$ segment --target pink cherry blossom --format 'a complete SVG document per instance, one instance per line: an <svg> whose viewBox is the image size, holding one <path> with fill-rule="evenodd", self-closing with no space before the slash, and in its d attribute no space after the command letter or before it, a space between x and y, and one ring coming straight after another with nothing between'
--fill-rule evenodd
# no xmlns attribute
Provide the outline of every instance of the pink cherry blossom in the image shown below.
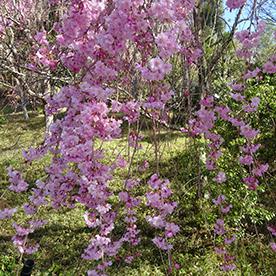
<svg viewBox="0 0 276 276"><path fill-rule="evenodd" d="M240 127L240 131L241 135L242 135L246 138L250 140L254 139L257 135L259 132L258 130L252 129L249 125L245 125Z"/></svg>
<svg viewBox="0 0 276 276"><path fill-rule="evenodd" d="M160 237L156 237L152 240L155 245L159 248L166 251L169 250L170 250L174 247L172 245L167 242L166 241L164 238Z"/></svg>
<svg viewBox="0 0 276 276"><path fill-rule="evenodd" d="M236 9L242 7L246 2L246 0L227 0L226 3L227 6L232 10L232 9Z"/></svg>
<svg viewBox="0 0 276 276"><path fill-rule="evenodd" d="M272 251L276 252L276 243L275 242L271 242L270 245L270 246L272 250Z"/></svg>
<svg viewBox="0 0 276 276"><path fill-rule="evenodd" d="M10 190L17 192L17 193L26 191L27 190L29 186L27 182L24 181L21 175L18 171L14 170L10 167L9 166L8 171L9 180L11 184L9 187Z"/></svg>
<svg viewBox="0 0 276 276"><path fill-rule="evenodd" d="M10 209L6 208L2 210L0 210L0 220L2 219L6 219L10 218L17 212L17 208L14 208Z"/></svg>
<svg viewBox="0 0 276 276"><path fill-rule="evenodd" d="M226 180L226 174L224 172L220 171L214 179L215 182L220 183L220 184L225 182Z"/></svg>
<svg viewBox="0 0 276 276"><path fill-rule="evenodd" d="M167 223L165 227L166 233L165 231L165 236L169 238L170 238L177 234L180 230L179 226L173 223Z"/></svg>
<svg viewBox="0 0 276 276"><path fill-rule="evenodd" d="M274 236L276 236L276 225L271 225L266 228L271 232L271 234Z"/></svg>
<svg viewBox="0 0 276 276"><path fill-rule="evenodd" d="M248 176L248 177L243 178L243 182L248 186L248 189L252 190L256 190L257 187L259 183L258 179L252 176Z"/></svg>
<svg viewBox="0 0 276 276"><path fill-rule="evenodd" d="M215 234L219 235L223 235L227 232L226 231L224 227L224 220L222 219L217 219L216 223L214 227L214 230Z"/></svg>
<svg viewBox="0 0 276 276"><path fill-rule="evenodd" d="M234 235L230 238L226 238L224 239L224 243L228 245L233 243L236 239L236 236Z"/></svg>
<svg viewBox="0 0 276 276"><path fill-rule="evenodd" d="M235 270L236 269L236 265L232 263L228 264L229 263L226 263L222 265L221 268L222 270L226 272Z"/></svg>
<svg viewBox="0 0 276 276"><path fill-rule="evenodd" d="M250 155L244 155L246 156L242 156L239 158L239 162L244 165L248 165L247 166L251 165L254 161L253 157Z"/></svg>
<svg viewBox="0 0 276 276"><path fill-rule="evenodd" d="M232 207L231 203L230 205L222 206L220 208L221 213L225 214L229 213Z"/></svg>
<svg viewBox="0 0 276 276"><path fill-rule="evenodd" d="M259 165L252 170L253 175L261 177L264 173L268 170L269 166L268 164L262 164L260 165Z"/></svg>
<svg viewBox="0 0 276 276"><path fill-rule="evenodd" d="M226 199L224 195L219 195L217 199L214 199L212 200L215 205L217 206L222 204L225 200Z"/></svg>

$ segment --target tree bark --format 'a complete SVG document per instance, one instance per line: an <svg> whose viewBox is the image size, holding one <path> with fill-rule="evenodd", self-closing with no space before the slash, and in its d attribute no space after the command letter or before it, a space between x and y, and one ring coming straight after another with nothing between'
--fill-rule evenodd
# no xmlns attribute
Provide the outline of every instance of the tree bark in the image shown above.
<svg viewBox="0 0 276 276"><path fill-rule="evenodd" d="M54 121L54 116L52 115L48 115L46 111L46 103L45 99L43 99L44 109L43 109L45 120L45 131L44 135L45 139L50 135L50 128L52 124ZM47 94L53 95L54 94L54 90L52 85L51 84L49 80L43 83L42 88L45 92L49 92L48 93L44 93L44 95Z"/></svg>

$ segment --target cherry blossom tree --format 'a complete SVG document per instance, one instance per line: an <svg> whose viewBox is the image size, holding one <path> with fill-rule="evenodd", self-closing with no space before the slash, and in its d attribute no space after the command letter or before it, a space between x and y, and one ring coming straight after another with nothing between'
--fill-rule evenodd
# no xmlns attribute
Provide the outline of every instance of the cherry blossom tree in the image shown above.
<svg viewBox="0 0 276 276"><path fill-rule="evenodd" d="M227 182L229 172L220 167L219 159L223 156L224 138L218 131L217 124L222 121L234 127L241 140L239 162L245 172L241 179L242 186L256 191L269 165L258 162L255 154L261 145L255 143L259 131L249 124L248 115L256 111L260 102L259 98L247 98L245 92L248 79L259 79L263 73L274 74L276 70L275 56L270 57L262 67L254 67L254 61L257 47L265 25L263 21L256 21L255 12L249 15L249 28L241 31L237 28L242 21L243 9L256 9L255 2L247 5L246 0L227 0L226 7L236 15L229 32L213 36L217 24L211 23L209 33L204 31L207 24L203 9L204 1L176 0L145 1L141 0L109 0L103 1L73 0L69 1L51 1L49 10L62 8L64 12L57 19L51 30L40 25L31 40L36 41L32 63L12 67L13 61L6 65L19 79L22 67L43 76L46 81L51 71L60 73L61 68L67 72L69 77L58 92L54 94L49 93L45 99L47 116L56 116L62 112L62 117L52 122L43 145L36 149L32 148L24 152L24 159L29 163L46 155L51 154L51 164L46 169L47 179L37 181L28 202L22 206L27 216L35 217L39 207L49 205L56 209L63 207L74 208L77 202L85 207L84 219L88 227L96 230L82 256L86 260L97 261L87 275L105 275L105 271L120 253L123 246L139 244L141 238L137 223L138 207L145 202L150 213L145 220L158 231L152 242L157 247L167 253L170 272L172 267L173 244L169 241L176 235L181 235L180 227L170 218L178 205L171 197L173 190L168 179L163 179L160 174L161 151L157 135L161 128L176 130L193 139L204 139L207 148L204 152L204 160L208 174L207 182L218 184L212 201L218 210L218 216L214 225L214 232L217 239L215 250L221 260L221 270L228 271L236 269L235 258L231 253L231 245L237 238L224 219L233 207L222 191ZM228 83L229 96L239 107L236 111L227 106L215 90L213 82L225 54L236 41L236 57L242 64L241 74ZM141 147L141 124L145 119L150 121L154 147L155 164L149 169L146 160L141 160L140 170L151 170L146 193L137 197L133 188L141 184L135 175L134 158ZM39 248L30 242L28 235L46 222L31 218L28 227L14 224L16 234L12 241L22 254L31 254ZM102 145L121 136L123 123L128 125L128 140L125 158L119 153L106 164ZM11 184L9 189L15 192L26 192L30 187L19 172L9 167L8 172ZM127 175L119 193L113 192L111 184L117 169L126 169ZM113 234L117 224L118 208L125 213L125 232L119 237ZM187 106L187 118L178 124L171 121L170 111L174 109L182 110ZM0 212L2 218L12 217L16 209L6 209ZM20 81L28 87L28 81L23 75ZM17 56L12 45L10 51L14 60ZM221 16L217 8L214 21ZM118 199L117 204L110 204L113 197ZM129 263L134 258L134 254L128 257ZM200 181L199 193L204 183ZM6 24L17 24L12 20ZM207 52L212 47L212 54Z"/></svg>

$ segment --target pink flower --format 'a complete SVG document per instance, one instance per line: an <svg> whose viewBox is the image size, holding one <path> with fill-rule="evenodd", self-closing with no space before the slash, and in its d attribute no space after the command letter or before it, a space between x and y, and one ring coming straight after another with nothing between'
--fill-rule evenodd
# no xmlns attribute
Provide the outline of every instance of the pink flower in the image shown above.
<svg viewBox="0 0 276 276"><path fill-rule="evenodd" d="M217 219L216 223L214 227L214 232L218 235L223 235L227 232L226 231L224 227L224 220L222 219Z"/></svg>
<svg viewBox="0 0 276 276"><path fill-rule="evenodd" d="M100 225L100 221L96 216L94 213L90 213L90 214L87 212L85 212L84 215L84 219L87 226L91 228L94 228Z"/></svg>
<svg viewBox="0 0 276 276"><path fill-rule="evenodd" d="M263 71L269 74L273 74L276 73L276 65L274 64L272 63L274 62L269 61L267 62L263 65Z"/></svg>
<svg viewBox="0 0 276 276"><path fill-rule="evenodd" d="M161 203L161 199L158 193L147 193L146 197L147 197L148 204L153 207L158 208L159 208L159 207Z"/></svg>
<svg viewBox="0 0 276 276"><path fill-rule="evenodd" d="M202 124L200 125L203 131L204 132L208 132L206 131L212 128L213 128L216 118L214 111L205 109L203 106L199 111L196 112L197 115Z"/></svg>
<svg viewBox="0 0 276 276"><path fill-rule="evenodd" d="M252 129L249 125L245 125L240 127L240 131L241 135L250 140L254 139L259 132L260 131Z"/></svg>
<svg viewBox="0 0 276 276"><path fill-rule="evenodd" d="M248 176L248 177L243 178L243 181L246 185L247 183L248 188L251 190L256 190L257 187L259 182L258 179L252 176Z"/></svg>
<svg viewBox="0 0 276 276"><path fill-rule="evenodd" d="M243 84L233 83L229 85L231 86L230 87L235 91L243 91L244 89L244 85Z"/></svg>
<svg viewBox="0 0 276 276"><path fill-rule="evenodd" d="M221 269L226 272L235 270L236 269L236 265L232 263L233 264L224 263L226 264L221 265Z"/></svg>
<svg viewBox="0 0 276 276"><path fill-rule="evenodd" d="M162 180L160 180L157 174L153 174L149 180L148 183L154 190L155 188L155 190L160 188L162 183Z"/></svg>
<svg viewBox="0 0 276 276"><path fill-rule="evenodd" d="M239 158L239 162L244 165L247 165L248 166L252 164L253 162L254 161L252 156L250 155L244 155L246 156L242 156Z"/></svg>
<svg viewBox="0 0 276 276"><path fill-rule="evenodd" d="M275 242L271 242L270 244L271 248L275 253L276 251L276 243Z"/></svg>
<svg viewBox="0 0 276 276"><path fill-rule="evenodd" d="M133 262L134 258L134 256L127 256L125 257L125 261L127 264L131 264Z"/></svg>
<svg viewBox="0 0 276 276"><path fill-rule="evenodd" d="M236 101L242 101L246 98L243 96L239 93L230 93L230 94L233 100L234 99Z"/></svg>
<svg viewBox="0 0 276 276"><path fill-rule="evenodd" d="M237 127L241 127L245 126L245 123L241 120L235 119L237 118L230 117L229 120L229 122L231 122L233 126Z"/></svg>
<svg viewBox="0 0 276 276"><path fill-rule="evenodd" d="M87 260L98 260L103 256L104 252L108 250L108 245L112 244L110 238L104 237L105 236L96 235L95 238L94 238L91 240L89 245L81 257Z"/></svg>
<svg viewBox="0 0 276 276"><path fill-rule="evenodd" d="M118 72L101 61L97 61L97 63L95 65L94 71L94 75L103 80L110 81L115 79L118 73Z"/></svg>
<svg viewBox="0 0 276 276"><path fill-rule="evenodd" d="M128 121L129 123L133 123L137 121L139 119L140 113L140 106L139 102L130 101L126 103L121 105L121 107L120 111L124 113L124 119Z"/></svg>
<svg viewBox="0 0 276 276"><path fill-rule="evenodd" d="M50 5L54 5L58 4L60 0L48 0L48 1Z"/></svg>
<svg viewBox="0 0 276 276"><path fill-rule="evenodd" d="M216 106L215 109L217 113L218 113L221 118L227 121L228 121L230 117L229 116L230 111L231 111L229 107L225 106Z"/></svg>
<svg viewBox="0 0 276 276"><path fill-rule="evenodd" d="M35 41L42 45L48 46L49 44L48 39L47 41L46 33L47 35L46 31L41 31L43 32L37 32L35 36L34 35L34 39L37 40Z"/></svg>
<svg viewBox="0 0 276 276"><path fill-rule="evenodd" d="M149 62L148 68L138 66L138 70L139 68L141 72L143 78L149 80L162 80L165 76L167 74L171 71L172 67L173 66L169 63L165 63L160 57L158 57L151 59Z"/></svg>
<svg viewBox="0 0 276 276"><path fill-rule="evenodd" d="M209 159L207 159L206 161L206 165L205 163L207 170L213 171L211 170L214 170L216 167L215 162L213 160Z"/></svg>
<svg viewBox="0 0 276 276"><path fill-rule="evenodd" d="M268 164L262 164L258 166L252 170L253 175L261 177L264 173L268 170L269 166Z"/></svg>
<svg viewBox="0 0 276 276"><path fill-rule="evenodd" d="M222 171L221 170L213 180L218 183L222 183L226 181L226 174Z"/></svg>
<svg viewBox="0 0 276 276"><path fill-rule="evenodd" d="M177 234L180 230L179 226L173 223L167 223L165 229L166 230L165 235L166 237L170 238Z"/></svg>
<svg viewBox="0 0 276 276"><path fill-rule="evenodd" d="M223 255L226 254L226 250L223 248L215 247L215 253L219 255Z"/></svg>
<svg viewBox="0 0 276 276"><path fill-rule="evenodd" d="M257 108L259 106L260 102L260 98L258 97L253 97L251 100L251 104L252 108Z"/></svg>
<svg viewBox="0 0 276 276"><path fill-rule="evenodd" d="M223 195L219 195L217 199L214 199L212 200L213 202L216 206L221 205L225 200L225 196Z"/></svg>
<svg viewBox="0 0 276 276"><path fill-rule="evenodd" d="M248 70L246 74L244 75L244 79L247 80L247 79L256 77L261 71L259 68L256 68L256 69L252 71Z"/></svg>
<svg viewBox="0 0 276 276"><path fill-rule="evenodd" d="M111 108L113 112L120 112L121 107L121 103L117 101L113 100L112 99L111 105L112 103L112 108Z"/></svg>
<svg viewBox="0 0 276 276"><path fill-rule="evenodd" d="M121 168L125 168L126 167L128 163L122 156L118 156L117 160L116 161L116 165Z"/></svg>
<svg viewBox="0 0 276 276"><path fill-rule="evenodd" d="M105 214L111 209L111 205L107 203L107 204L102 205L98 205L96 208L96 209L101 215Z"/></svg>
<svg viewBox="0 0 276 276"><path fill-rule="evenodd" d="M30 246L25 248L24 253L29 254L29 255L34 253L37 252L39 248L39 244L35 244L34 246Z"/></svg>
<svg viewBox="0 0 276 276"><path fill-rule="evenodd" d="M235 9L237 9L243 6L246 2L246 0L227 0L226 3L226 4L230 10Z"/></svg>
<svg viewBox="0 0 276 276"><path fill-rule="evenodd" d="M266 228L270 231L273 236L276 236L276 225L274 226L275 225L271 225Z"/></svg>
<svg viewBox="0 0 276 276"><path fill-rule="evenodd" d="M162 208L161 209L161 213L165 215L172 214L172 213L176 207L177 205L177 203L175 202L170 202L172 203L167 203L163 204Z"/></svg>
<svg viewBox="0 0 276 276"><path fill-rule="evenodd" d="M46 224L47 224L47 221L45 220L31 220L30 222L29 220L30 228L32 231L33 231L42 227Z"/></svg>
<svg viewBox="0 0 276 276"><path fill-rule="evenodd" d="M3 219L11 218L16 212L17 210L17 208L14 208L10 209L6 208L4 210L0 210L0 220Z"/></svg>
<svg viewBox="0 0 276 276"><path fill-rule="evenodd" d="M225 238L224 241L225 244L228 245L232 243L236 240L236 236L234 235L230 238Z"/></svg>
<svg viewBox="0 0 276 276"><path fill-rule="evenodd" d="M137 186L138 184L139 186L140 180L141 179L127 179L125 182L126 187L129 191L130 190Z"/></svg>
<svg viewBox="0 0 276 276"><path fill-rule="evenodd" d="M259 105L260 101L261 100L257 97L255 97L251 99L251 103L246 105L242 105L244 106L242 107L244 111L249 113L251 112L255 112L257 109Z"/></svg>
<svg viewBox="0 0 276 276"><path fill-rule="evenodd" d="M119 195L120 200L123 202L127 202L129 198L129 196L127 192L120 192Z"/></svg>
<svg viewBox="0 0 276 276"><path fill-rule="evenodd" d="M133 131L129 134L128 139L129 146L134 148L141 149L142 147L141 143L140 145L139 142L139 141L144 137L140 135Z"/></svg>
<svg viewBox="0 0 276 276"><path fill-rule="evenodd" d="M165 58L169 57L180 50L181 47L180 46L177 42L177 34L175 30L171 30L169 31L168 31L158 34L155 40L159 50L159 53L160 57Z"/></svg>
<svg viewBox="0 0 276 276"><path fill-rule="evenodd" d="M156 228L161 228L165 226L165 222L163 218L161 216L157 216L151 217L152 216L147 216L146 219L150 224L152 226Z"/></svg>
<svg viewBox="0 0 276 276"><path fill-rule="evenodd" d="M29 185L23 179L21 175L18 171L14 170L10 167L8 169L9 182L10 180L11 184L9 187L10 190L14 191L20 193L18 192L23 192L27 190Z"/></svg>
<svg viewBox="0 0 276 276"><path fill-rule="evenodd" d="M221 206L220 211L224 214L226 214L231 210L232 206L231 204L226 206L225 207Z"/></svg>
<svg viewBox="0 0 276 276"><path fill-rule="evenodd" d="M87 276L103 276L103 274L99 272L98 272L95 270L91 270L87 271Z"/></svg>
<svg viewBox="0 0 276 276"><path fill-rule="evenodd" d="M158 237L154 237L156 238L152 239L153 243L159 248L166 251L169 250L170 250L174 247L172 245L166 242L164 238Z"/></svg>
<svg viewBox="0 0 276 276"><path fill-rule="evenodd" d="M212 107L214 103L214 98L213 96L210 96L206 97L200 101L200 104L203 106L208 107Z"/></svg>
<svg viewBox="0 0 276 276"><path fill-rule="evenodd" d="M258 144L249 144L247 145L242 147L241 149L244 153L251 154L255 153L260 147L262 145Z"/></svg>
<svg viewBox="0 0 276 276"><path fill-rule="evenodd" d="M33 230L26 228L25 228L21 226L16 223L13 223L12 225L16 231L17 235L20 236L24 236L28 235L28 234L33 232Z"/></svg>
<svg viewBox="0 0 276 276"><path fill-rule="evenodd" d="M149 168L149 164L147 160L144 160L140 165L138 168L139 172L144 172L145 171Z"/></svg>
<svg viewBox="0 0 276 276"><path fill-rule="evenodd" d="M101 101L106 102L107 100L114 92L112 89L107 89L109 88L103 89L102 87L94 85L92 85L86 82L84 82L80 84L80 87L81 91L86 93L89 97L97 99L99 101Z"/></svg>

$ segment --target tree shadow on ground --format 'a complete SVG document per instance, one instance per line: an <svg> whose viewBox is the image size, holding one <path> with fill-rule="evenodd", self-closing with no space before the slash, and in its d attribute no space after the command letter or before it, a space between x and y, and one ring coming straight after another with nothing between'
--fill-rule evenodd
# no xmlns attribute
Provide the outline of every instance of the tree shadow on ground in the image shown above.
<svg viewBox="0 0 276 276"><path fill-rule="evenodd" d="M148 132L150 131L145 131L143 134L143 139L142 137L141 142L153 143L154 139L155 139L160 142L170 142L178 138L183 138L183 134L182 134L178 132L163 132L156 134L155 138Z"/></svg>

